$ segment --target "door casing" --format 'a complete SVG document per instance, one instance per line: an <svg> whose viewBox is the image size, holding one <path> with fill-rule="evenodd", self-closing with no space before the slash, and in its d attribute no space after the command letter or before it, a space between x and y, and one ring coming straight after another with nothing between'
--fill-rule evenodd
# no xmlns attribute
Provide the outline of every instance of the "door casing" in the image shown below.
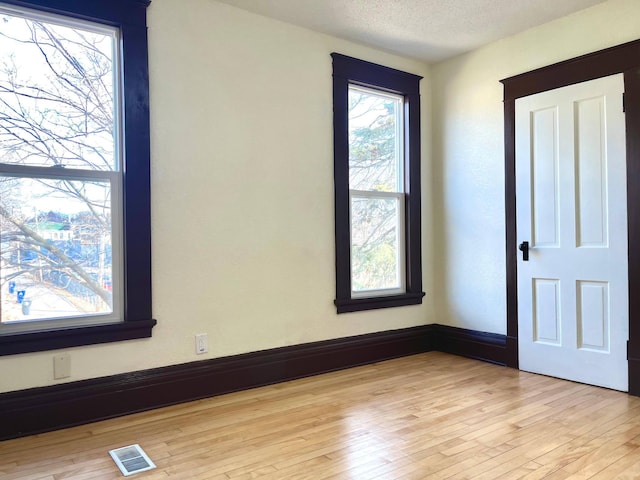
<svg viewBox="0 0 640 480"><path fill-rule="evenodd" d="M506 362L509 367L518 368L517 240L516 223L515 131L515 99L557 88L619 73L624 73L625 92L624 96L626 141L628 249L629 339L627 351L629 366L629 393L640 397L640 295L633 292L640 292L640 248L634 248L640 245L640 39L501 80L504 90L505 197L506 237L507 322Z"/></svg>

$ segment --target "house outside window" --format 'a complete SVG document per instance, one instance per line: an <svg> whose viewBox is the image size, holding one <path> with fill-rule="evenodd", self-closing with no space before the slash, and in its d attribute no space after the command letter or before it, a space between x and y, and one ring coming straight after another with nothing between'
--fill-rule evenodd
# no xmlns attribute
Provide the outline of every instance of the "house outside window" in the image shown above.
<svg viewBox="0 0 640 480"><path fill-rule="evenodd" d="M420 304L423 296L421 275L420 228L420 171L419 76L334 53L333 58L334 118L334 177L336 220L336 305L339 313L398 306Z"/></svg>

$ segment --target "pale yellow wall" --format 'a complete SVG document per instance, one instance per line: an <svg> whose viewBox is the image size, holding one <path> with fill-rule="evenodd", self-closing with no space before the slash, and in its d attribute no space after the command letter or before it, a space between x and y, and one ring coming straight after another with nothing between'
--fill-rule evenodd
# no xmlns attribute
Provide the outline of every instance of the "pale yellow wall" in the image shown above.
<svg viewBox="0 0 640 480"><path fill-rule="evenodd" d="M424 185L430 185L429 152L429 68L421 63L360 46L255 15L209 0L154 0L148 10L151 111L151 159L153 263L153 312L159 323L150 339L71 349L72 375L70 381L308 342L427 324L433 320L431 269L425 269L424 284L427 295L424 305L338 315L332 302L335 294L334 253L331 52L335 51L425 76L422 82ZM52 384L52 352L0 357L0 392ZM194 334L209 333L210 354L199 356L194 355ZM423 253L426 266L432 264L430 229L425 227ZM427 227L431 224L429 194L423 202Z"/></svg>
<svg viewBox="0 0 640 480"><path fill-rule="evenodd" d="M613 0L492 44L473 52L432 66L433 110L433 175L432 203L436 205L434 221L436 260L434 276L442 281L436 282L437 322L489 332L506 333L504 182L503 120L501 79L570 58L640 38L640 0Z"/></svg>

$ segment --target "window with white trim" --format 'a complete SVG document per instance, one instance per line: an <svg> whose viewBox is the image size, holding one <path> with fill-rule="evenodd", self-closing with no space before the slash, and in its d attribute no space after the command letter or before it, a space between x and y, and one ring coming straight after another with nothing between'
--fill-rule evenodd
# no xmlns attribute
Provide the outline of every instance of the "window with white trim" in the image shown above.
<svg viewBox="0 0 640 480"><path fill-rule="evenodd" d="M122 287L121 268L121 184L118 57L119 33L117 29L88 22L15 8L0 7L0 122L0 280L5 287L1 292L0 322L5 331L41 329L51 323L62 326L111 322L121 318Z"/></svg>
<svg viewBox="0 0 640 480"><path fill-rule="evenodd" d="M422 289L420 239L420 167L419 76L334 53L333 59L334 129L334 180L336 223L336 305L339 313L379 308L419 304L424 296Z"/></svg>
<svg viewBox="0 0 640 480"><path fill-rule="evenodd" d="M150 274L149 148L146 18L147 0L134 0L73 3L56 0L3 1L0 10L0 355L147 337L156 321L151 319Z"/></svg>
<svg viewBox="0 0 640 480"><path fill-rule="evenodd" d="M404 136L403 115L404 97L356 85L349 85L349 172L351 253L351 293L354 298L405 293L404 236L404 207L403 140Z"/></svg>

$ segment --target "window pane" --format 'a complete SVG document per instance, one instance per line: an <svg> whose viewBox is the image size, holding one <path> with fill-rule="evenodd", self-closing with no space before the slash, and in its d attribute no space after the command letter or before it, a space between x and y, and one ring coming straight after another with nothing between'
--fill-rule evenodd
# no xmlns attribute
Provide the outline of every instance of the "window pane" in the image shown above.
<svg viewBox="0 0 640 480"><path fill-rule="evenodd" d="M80 316L112 313L112 248L110 184L105 181L79 181L0 177L0 242L1 322L7 322Z"/></svg>
<svg viewBox="0 0 640 480"><path fill-rule="evenodd" d="M400 96L374 92L374 91L351 86L349 90L349 179L351 190L396 192L403 192L401 167L402 149L402 112L403 100Z"/></svg>
<svg viewBox="0 0 640 480"><path fill-rule="evenodd" d="M99 27L94 30L59 25L45 21L28 19L0 10L0 150L0 162L36 166L61 167L97 170L117 170L114 72L115 30Z"/></svg>
<svg viewBox="0 0 640 480"><path fill-rule="evenodd" d="M400 200L396 198L363 198L353 197L352 202L351 219L351 248L352 288L353 292L358 292L370 290L393 289L402 288L399 252L400 238L399 222L400 214Z"/></svg>

